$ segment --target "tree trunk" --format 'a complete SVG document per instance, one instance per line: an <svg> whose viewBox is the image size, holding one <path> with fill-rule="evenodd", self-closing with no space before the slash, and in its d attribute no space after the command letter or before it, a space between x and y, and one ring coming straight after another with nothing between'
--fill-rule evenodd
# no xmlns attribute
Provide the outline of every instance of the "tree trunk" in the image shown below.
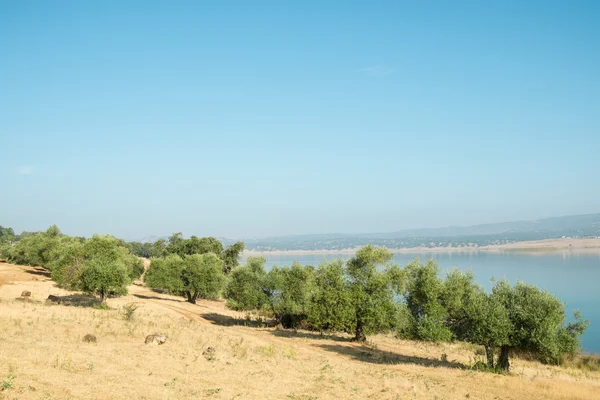
<svg viewBox="0 0 600 400"><path fill-rule="evenodd" d="M188 302L194 304L196 304L196 298L197 296L190 291L186 291L187 301Z"/></svg>
<svg viewBox="0 0 600 400"><path fill-rule="evenodd" d="M103 303L104 303L106 299L106 295L104 291L100 291L100 302Z"/></svg>
<svg viewBox="0 0 600 400"><path fill-rule="evenodd" d="M487 362L488 368L493 369L494 369L494 348L490 346L486 345L485 348Z"/></svg>
<svg viewBox="0 0 600 400"><path fill-rule="evenodd" d="M359 319L357 319L356 329L355 336L354 340L361 342L365 342L366 340L366 336L364 332L364 328L361 320Z"/></svg>
<svg viewBox="0 0 600 400"><path fill-rule="evenodd" d="M510 367L509 356L509 346L505 345L501 345L501 351L497 366L502 370L506 372L509 372Z"/></svg>

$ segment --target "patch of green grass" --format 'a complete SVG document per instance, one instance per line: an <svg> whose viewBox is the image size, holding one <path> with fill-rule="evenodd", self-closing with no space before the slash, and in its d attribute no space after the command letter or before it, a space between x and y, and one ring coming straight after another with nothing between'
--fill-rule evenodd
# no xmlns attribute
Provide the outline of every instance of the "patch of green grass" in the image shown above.
<svg viewBox="0 0 600 400"><path fill-rule="evenodd" d="M13 387L13 382L16 377L17 376L12 375L8 375L7 378L0 383L0 390L2 391L10 389Z"/></svg>
<svg viewBox="0 0 600 400"><path fill-rule="evenodd" d="M177 378L174 378L170 381L165 383L164 386L167 387L173 387L175 386L177 382Z"/></svg>

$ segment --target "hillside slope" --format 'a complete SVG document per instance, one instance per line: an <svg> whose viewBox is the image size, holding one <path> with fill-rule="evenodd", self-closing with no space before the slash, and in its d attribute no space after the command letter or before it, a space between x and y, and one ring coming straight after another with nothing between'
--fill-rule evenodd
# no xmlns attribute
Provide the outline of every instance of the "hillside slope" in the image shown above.
<svg viewBox="0 0 600 400"><path fill-rule="evenodd" d="M73 294L57 288L40 270L0 263L0 383L4 383L0 399L119 399L176 399L199 398L232 399L415 399L597 399L600 393L600 374L560 368L517 359L513 363L513 375L507 376L473 371L465 367L474 363L476 348L465 344L437 345L398 340L386 335L372 336L367 346L352 342L345 335L325 336L310 332L277 330L226 309L222 302L203 301L194 306L179 298L156 293L139 284L130 286L130 294L122 298L108 300L111 310L43 304L43 300L50 294L64 296ZM120 313L123 305L134 301L141 305L133 322L126 322ZM144 345L145 335L155 332L165 334L169 340L162 346ZM25 289L33 291L33 303L14 300ZM98 343L82 343L82 337L88 333L96 335ZM216 350L213 357L202 355L209 346Z"/></svg>

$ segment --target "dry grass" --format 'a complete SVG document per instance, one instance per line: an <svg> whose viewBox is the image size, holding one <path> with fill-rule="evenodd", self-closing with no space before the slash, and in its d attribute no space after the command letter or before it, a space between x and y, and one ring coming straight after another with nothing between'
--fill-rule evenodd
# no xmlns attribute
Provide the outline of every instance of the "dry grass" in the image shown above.
<svg viewBox="0 0 600 400"><path fill-rule="evenodd" d="M463 366L475 362L477 348L464 344L440 345L401 341L389 336L374 336L367 345L355 344L343 335L321 337L318 333L279 330L246 321L244 315L226 310L221 302L201 302L197 305L188 304L175 297L154 293L141 286L132 286L128 297L109 300L110 310L44 304L40 301L46 293L65 295L49 281L29 281L0 286L0 399L176 399L199 398L234 399L488 399L600 399L600 373L540 365L534 362L515 360L513 375L508 376L472 371ZM144 337L152 333L165 334L169 340L162 346L144 345ZM123 318L123 305L136 301L140 306L131 322ZM25 288L34 293L34 303L17 302L13 298ZM81 340L87 334L95 334L98 343L86 343ZM203 354L209 346L216 350L212 355Z"/></svg>

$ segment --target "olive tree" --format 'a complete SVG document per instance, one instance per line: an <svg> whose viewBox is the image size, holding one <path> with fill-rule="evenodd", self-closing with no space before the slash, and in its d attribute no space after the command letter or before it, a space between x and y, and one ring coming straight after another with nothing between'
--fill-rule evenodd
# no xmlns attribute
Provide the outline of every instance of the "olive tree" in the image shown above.
<svg viewBox="0 0 600 400"><path fill-rule="evenodd" d="M496 350L509 343L509 336L514 328L509 318L507 310L496 294L487 294L484 289L474 283L473 275L469 272L465 273L456 270L448 275L444 283L445 289L442 299L448 312L448 325L452 330L455 338L484 346L488 369L494 369L496 365L494 360Z"/></svg>
<svg viewBox="0 0 600 400"><path fill-rule="evenodd" d="M275 267L271 269L267 275L265 282L265 287L270 306L276 318L285 328L300 327L307 318L311 298L314 287L314 268L311 266L304 266L295 262L289 267L281 268Z"/></svg>
<svg viewBox="0 0 600 400"><path fill-rule="evenodd" d="M249 257L245 265L234 269L231 274L225 291L226 305L230 308L236 310L259 310L268 305L269 305L269 297L266 288L266 278L267 274L264 267L266 259L262 257Z"/></svg>
<svg viewBox="0 0 600 400"><path fill-rule="evenodd" d="M355 324L355 315L348 283L345 277L344 264L342 260L336 260L331 262L321 264L315 272L314 277L315 282L309 307L307 320L309 325L320 331L350 331Z"/></svg>
<svg viewBox="0 0 600 400"><path fill-rule="evenodd" d="M83 288L86 292L99 294L101 302L104 302L109 294L123 295L127 293L127 286L130 282L127 269L122 263L113 263L100 259L93 259L86 262L82 272Z"/></svg>
<svg viewBox="0 0 600 400"><path fill-rule="evenodd" d="M223 261L216 255L212 253L187 255L183 258L176 254L171 254L164 258L153 258L144 278L147 285L152 288L167 290L172 293L185 297L188 302L195 304L198 298L208 299L217 298L224 287L226 278L223 272Z"/></svg>
<svg viewBox="0 0 600 400"><path fill-rule="evenodd" d="M350 302L354 313L353 332L357 341L366 341L366 333L384 331L391 328L397 312L397 305L394 300L394 287L398 287L391 278L398 275L391 272L394 268L388 264L393 255L386 249L368 245L358 250L355 256L346 263L346 274L348 281L348 288L350 296Z"/></svg>
<svg viewBox="0 0 600 400"><path fill-rule="evenodd" d="M228 274L237 267L238 267L241 254L244 250L245 246L244 242L239 241L229 246L222 251L220 255L221 258L224 262L224 273Z"/></svg>
<svg viewBox="0 0 600 400"><path fill-rule="evenodd" d="M561 358L566 354L572 354L578 350L580 337L587 327L588 322L583 320L580 314L576 313L574 323L565 324L566 316L565 305L553 295L534 286L519 282L512 288L507 281L498 281L491 293L505 309L512 325L506 343L502 345L497 367L507 372L510 367L509 357L512 351L525 352L533 355L544 363L560 363Z"/></svg>
<svg viewBox="0 0 600 400"><path fill-rule="evenodd" d="M9 227L4 227L0 225L0 244L12 242L15 238L16 236L13 229Z"/></svg>
<svg viewBox="0 0 600 400"><path fill-rule="evenodd" d="M423 266L418 259L407 265L405 269L406 277L406 284L404 292L404 297L408 308L411 314L413 326L409 333L415 338L428 341L449 341L452 337L452 331L447 325L448 313L443 303L442 298L444 294L444 283L438 276L439 268L433 259L428 261Z"/></svg>
<svg viewBox="0 0 600 400"><path fill-rule="evenodd" d="M244 249L244 242L237 242L226 248L224 248L222 243L217 239L213 237L207 237L199 238L193 235L188 239L184 238L182 233L178 232L169 237L168 242L163 239L159 239L150 247L150 252L153 257L165 257L170 254L176 254L183 258L183 257L195 254L202 254L213 253L223 260L223 272L229 274L233 269L239 265L239 259Z"/></svg>
<svg viewBox="0 0 600 400"><path fill-rule="evenodd" d="M183 259L184 267L181 274L182 286L188 302L196 304L196 298L209 299L213 299L218 298L225 285L226 278L223 272L223 261L215 254L209 253L203 254L193 254L188 256Z"/></svg>

